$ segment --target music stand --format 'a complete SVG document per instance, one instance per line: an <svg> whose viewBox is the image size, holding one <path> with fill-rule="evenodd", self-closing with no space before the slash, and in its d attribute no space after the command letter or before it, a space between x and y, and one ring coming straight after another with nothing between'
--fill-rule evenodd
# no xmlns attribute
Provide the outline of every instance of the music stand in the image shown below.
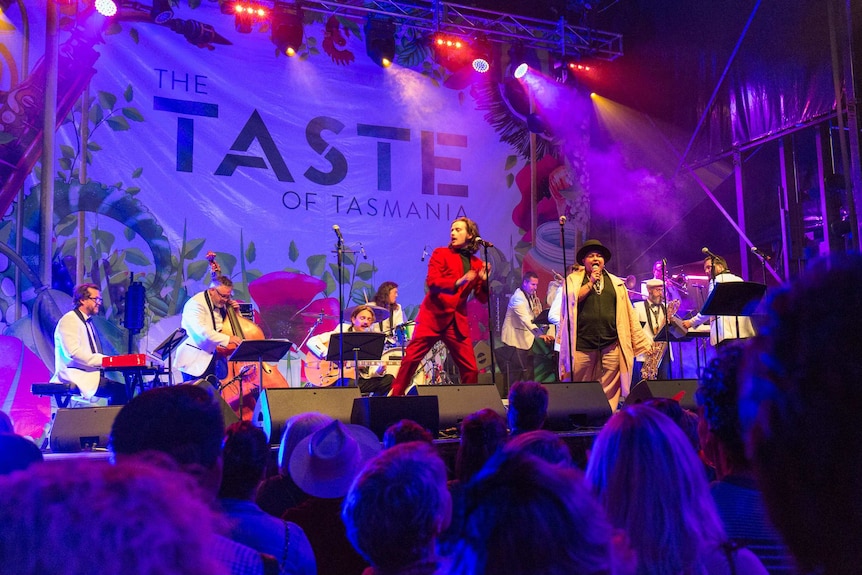
<svg viewBox="0 0 862 575"><path fill-rule="evenodd" d="M259 389L262 393L263 383L263 371L262 364L264 361L273 362L278 362L288 353L293 345L291 341L284 339L267 339L265 340L243 340L230 356L227 361L235 362L239 361L252 362L256 362L259 378ZM239 380L240 413L238 413L242 419L242 412L243 382L241 376Z"/></svg>
<svg viewBox="0 0 862 575"><path fill-rule="evenodd" d="M182 342L186 339L187 335L186 329L178 328L154 349L153 354L159 356L164 362L167 358L169 385L173 385L172 359L173 353Z"/></svg>
<svg viewBox="0 0 862 575"><path fill-rule="evenodd" d="M345 332L340 334L334 332L330 337L326 360L331 361L343 362L348 353L352 354L357 378L359 374L359 361L376 361L381 360L385 343L385 334L377 332ZM343 344L344 356L340 356L339 352Z"/></svg>
<svg viewBox="0 0 862 575"><path fill-rule="evenodd" d="M706 300L700 313L709 316L736 316L736 333L739 337L739 316L750 316L754 314L767 289L767 285L754 282L746 282L729 282L715 283L712 291Z"/></svg>

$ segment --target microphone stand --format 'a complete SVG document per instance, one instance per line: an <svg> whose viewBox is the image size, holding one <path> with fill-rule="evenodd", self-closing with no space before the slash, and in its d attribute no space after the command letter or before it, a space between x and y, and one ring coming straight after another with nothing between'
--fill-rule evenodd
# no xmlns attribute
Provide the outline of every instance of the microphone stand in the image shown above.
<svg viewBox="0 0 862 575"><path fill-rule="evenodd" d="M564 228L565 222L561 217L560 226L560 244L562 249L563 261L563 288L564 292L563 305L569 306L569 294L567 276L568 278L568 266L566 258L565 241L565 232ZM566 318L567 318L566 327L567 332L568 356L570 370L569 371L570 375L569 378L570 382L574 383L574 369L573 360L572 339L571 318L568 308ZM559 325L558 329L563 327Z"/></svg>
<svg viewBox="0 0 862 575"><path fill-rule="evenodd" d="M344 340L343 336L344 332L344 301L343 286L341 282L344 271L344 256L345 246L341 235L339 233L336 246L337 256L338 279L339 319L339 385L343 385L344 381Z"/></svg>
<svg viewBox="0 0 862 575"><path fill-rule="evenodd" d="M492 308L490 275L489 274L485 281L488 291L487 308L488 310L489 326L490 364L491 374L491 383L496 386L496 378L495 376L496 366L494 354L494 342L493 317ZM489 259L487 242L482 242L484 259L483 266L487 269Z"/></svg>
<svg viewBox="0 0 862 575"><path fill-rule="evenodd" d="M671 355L670 350L670 327L671 321L668 312L668 283L667 262L666 258L662 258L662 278L663 286L662 293L662 306L665 317L664 332L666 345L664 352L668 354L669 360ZM670 377L671 368L668 364L668 374ZM658 377L658 369L656 372L656 377ZM659 367L661 363L661 358L659 361Z"/></svg>

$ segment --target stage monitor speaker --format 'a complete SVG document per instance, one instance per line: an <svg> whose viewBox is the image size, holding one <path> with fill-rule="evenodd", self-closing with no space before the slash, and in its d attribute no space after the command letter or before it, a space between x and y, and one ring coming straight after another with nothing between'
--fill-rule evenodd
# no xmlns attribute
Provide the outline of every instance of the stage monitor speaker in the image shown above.
<svg viewBox="0 0 862 575"><path fill-rule="evenodd" d="M498 389L493 385L469 384L465 385L419 385L415 387L419 396L437 396L439 413L439 430L444 431L453 428L460 432L461 423L466 416L485 408L492 409L505 418L505 410Z"/></svg>
<svg viewBox="0 0 862 575"><path fill-rule="evenodd" d="M265 432L271 444L276 445L280 443L286 421L295 415L310 412L319 412L330 416L345 423L350 423L354 399L359 398L361 393L358 387L331 387L327 388L276 388L264 389L254 409L252 422Z"/></svg>
<svg viewBox="0 0 862 575"><path fill-rule="evenodd" d="M413 420L432 433L435 438L439 436L439 417L438 398L434 396L402 396L390 397L383 396L379 397L361 397L354 400L350 423L361 425L370 429L382 440L386 429L391 425L405 419Z"/></svg>
<svg viewBox="0 0 862 575"><path fill-rule="evenodd" d="M214 402L219 405L224 421L225 428L239 421L240 419L238 415L219 394L210 382L205 379L202 379L191 382L191 384L205 389L213 399Z"/></svg>
<svg viewBox="0 0 862 575"><path fill-rule="evenodd" d="M695 393L698 386L698 379L678 379L676 380L643 380L633 387L626 401L627 404L637 404L653 398L673 398L681 394L679 401L682 408L697 411Z"/></svg>
<svg viewBox="0 0 862 575"><path fill-rule="evenodd" d="M101 449L107 449L111 430L114 420L122 406L108 406L104 407L62 408L57 411L51 431L50 444L51 451L55 453L71 453Z"/></svg>
<svg viewBox="0 0 862 575"><path fill-rule="evenodd" d="M588 382L566 382L544 383L549 395L548 414L544 428L555 431L570 431L581 428L600 427L612 416L610 405L600 383L595 381Z"/></svg>

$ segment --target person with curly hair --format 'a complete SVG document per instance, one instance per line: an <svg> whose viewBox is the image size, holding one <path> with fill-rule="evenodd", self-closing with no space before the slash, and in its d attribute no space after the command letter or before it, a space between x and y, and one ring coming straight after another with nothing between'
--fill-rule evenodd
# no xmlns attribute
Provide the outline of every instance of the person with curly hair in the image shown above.
<svg viewBox="0 0 862 575"><path fill-rule="evenodd" d="M701 377L696 396L700 411L697 429L704 460L715 470L716 480L709 487L729 539L752 550L772 575L795 573L795 567L789 552L768 517L761 492L757 485L753 470L746 453L738 411L739 378L744 356L744 347L736 342L718 350L718 355L708 364Z"/></svg>
<svg viewBox="0 0 862 575"><path fill-rule="evenodd" d="M475 254L478 250L479 231L476 222L466 217L459 217L452 222L450 230L450 242L448 246L435 249L430 258L426 280L427 293L420 307L415 333L407 347L405 355L392 387L392 395L403 395L426 353L440 340L445 344L460 373L461 383L478 383L478 371L467 316L467 301L471 295L484 304L488 301L490 264L484 264Z"/></svg>

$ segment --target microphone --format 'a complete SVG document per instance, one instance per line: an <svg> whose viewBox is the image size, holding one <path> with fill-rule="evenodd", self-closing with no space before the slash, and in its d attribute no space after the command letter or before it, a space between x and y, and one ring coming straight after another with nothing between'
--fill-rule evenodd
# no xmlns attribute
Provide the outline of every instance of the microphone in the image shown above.
<svg viewBox="0 0 862 575"><path fill-rule="evenodd" d="M344 243L344 239L341 232L340 227L336 224L331 227L337 236L339 242Z"/></svg>
<svg viewBox="0 0 862 575"><path fill-rule="evenodd" d="M750 249L751 252L759 257L764 260L767 261L771 260L771 257L767 255L757 248L757 247L753 246Z"/></svg>
<svg viewBox="0 0 862 575"><path fill-rule="evenodd" d="M481 238L477 236L475 239L475 243L484 247L489 248L494 247L494 244Z"/></svg>
<svg viewBox="0 0 862 575"><path fill-rule="evenodd" d="M566 215L565 217L564 215L559 217L559 222L560 226L564 226L567 220Z"/></svg>
<svg viewBox="0 0 862 575"><path fill-rule="evenodd" d="M367 255L363 245L360 241L359 244L360 252L363 257L363 259L366 259L367 261Z"/></svg>
<svg viewBox="0 0 862 575"><path fill-rule="evenodd" d="M596 270L600 267L599 263L595 262L594 262L591 267L592 267L592 270Z"/></svg>
<svg viewBox="0 0 862 575"><path fill-rule="evenodd" d="M425 245L424 247L423 245L423 250L422 254L421 261L424 262L428 254L427 251L427 245Z"/></svg>
<svg viewBox="0 0 862 575"><path fill-rule="evenodd" d="M702 253L712 258L718 258L719 256L710 251L707 247L703 247L701 251L702 251Z"/></svg>

